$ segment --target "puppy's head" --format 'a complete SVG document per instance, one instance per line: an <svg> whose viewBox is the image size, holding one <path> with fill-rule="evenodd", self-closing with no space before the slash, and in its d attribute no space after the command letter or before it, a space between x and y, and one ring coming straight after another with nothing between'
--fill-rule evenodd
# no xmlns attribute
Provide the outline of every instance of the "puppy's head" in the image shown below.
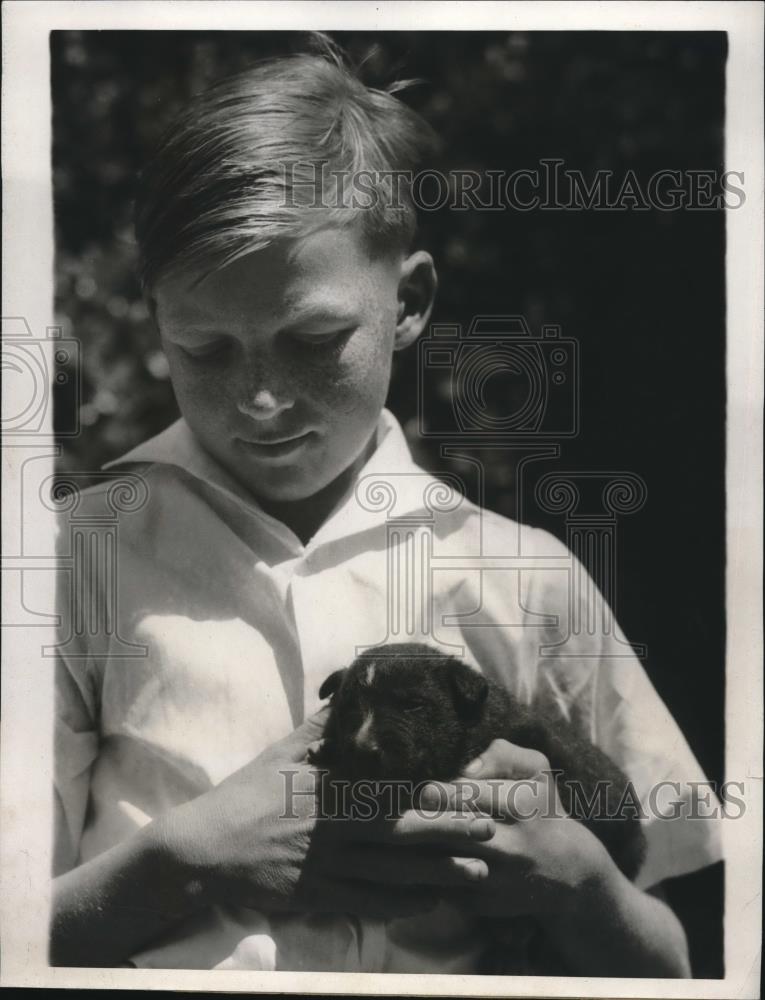
<svg viewBox="0 0 765 1000"><path fill-rule="evenodd" d="M391 644L368 651L345 670L338 670L327 678L320 689L320 698L331 697L332 712L326 726L322 762L347 777L412 781L448 780L456 776L464 763L470 730L480 719L488 688L485 679L458 659L422 644Z"/></svg>

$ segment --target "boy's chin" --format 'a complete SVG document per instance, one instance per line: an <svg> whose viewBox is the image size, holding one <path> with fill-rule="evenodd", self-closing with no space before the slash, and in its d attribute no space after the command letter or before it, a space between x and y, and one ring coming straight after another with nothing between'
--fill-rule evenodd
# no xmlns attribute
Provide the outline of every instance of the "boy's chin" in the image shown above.
<svg viewBox="0 0 765 1000"><path fill-rule="evenodd" d="M307 503L328 493L342 490L342 485L345 478L342 470L334 475L326 468L318 470L303 470L292 468L254 472L250 471L243 476L240 471L238 479L264 508L269 509L283 505L291 505Z"/></svg>
<svg viewBox="0 0 765 1000"><path fill-rule="evenodd" d="M255 499L265 507L271 507L281 504L295 504L308 501L323 491L328 484L321 480L315 481L310 478L303 478L299 476L292 478L288 476L276 477L257 476L251 477L244 484Z"/></svg>
<svg viewBox="0 0 765 1000"><path fill-rule="evenodd" d="M278 519L287 521L290 514L300 508L315 506L317 515L322 514L326 516L348 488L373 449L374 435L372 431L366 444L348 466L344 462L345 456L329 454L323 449L316 449L314 453L304 456L304 461L270 463L254 460L240 450L209 450L235 479L265 511Z"/></svg>

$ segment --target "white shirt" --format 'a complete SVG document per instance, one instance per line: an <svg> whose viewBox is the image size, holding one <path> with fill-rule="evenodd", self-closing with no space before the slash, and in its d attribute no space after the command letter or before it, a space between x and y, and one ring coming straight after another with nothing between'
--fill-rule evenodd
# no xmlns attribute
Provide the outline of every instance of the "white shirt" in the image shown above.
<svg viewBox="0 0 765 1000"><path fill-rule="evenodd" d="M700 766L619 629L576 629L574 622L602 621L599 593L568 550L551 535L488 512L446 489L413 463L399 423L385 410L378 429L378 446L353 486L307 545L263 510L199 445L182 419L111 466L140 476L147 493L117 520L113 586L89 578L61 604L66 635L79 602L116 600L116 615L105 629L75 628L62 656L57 681L56 776L58 871L68 870L128 837L151 819L213 787L320 708L318 689L328 673L351 662L360 648L388 641L426 641L453 651L527 703L535 697L576 722L627 772L644 804L658 781L704 782ZM132 957L132 964L151 967L472 973L484 944L475 927L444 907L435 918L384 923L339 916L267 915L243 908L215 907L184 923L168 938ZM644 825L650 850L637 881L643 888L714 862L722 856L716 821L650 819ZM108 499L108 484L84 492L76 514L102 542L114 527L98 520ZM61 553L72 556L71 520L60 527ZM389 595L388 579L412 581L408 600L405 587ZM586 585L571 591L575 574Z"/></svg>

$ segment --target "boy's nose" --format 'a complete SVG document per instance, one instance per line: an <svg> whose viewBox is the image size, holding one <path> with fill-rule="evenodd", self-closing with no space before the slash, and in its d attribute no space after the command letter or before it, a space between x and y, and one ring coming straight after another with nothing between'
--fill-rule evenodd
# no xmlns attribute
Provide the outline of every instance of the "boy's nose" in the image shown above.
<svg viewBox="0 0 765 1000"><path fill-rule="evenodd" d="M269 420L286 410L294 406L294 401L286 397L277 398L270 390L260 389L247 399L237 404L241 413L256 420Z"/></svg>

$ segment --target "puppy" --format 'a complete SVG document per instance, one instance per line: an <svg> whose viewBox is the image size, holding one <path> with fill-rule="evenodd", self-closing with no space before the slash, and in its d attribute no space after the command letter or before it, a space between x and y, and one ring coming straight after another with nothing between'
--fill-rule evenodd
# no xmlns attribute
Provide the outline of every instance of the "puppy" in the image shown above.
<svg viewBox="0 0 765 1000"><path fill-rule="evenodd" d="M456 658L423 644L391 644L371 649L346 669L337 670L321 684L320 698L331 697L331 710L320 748L310 756L314 764L327 769L332 777L353 781L406 782L413 787L428 780L451 781L496 738L544 753L555 776L562 807L600 839L621 871L632 880L638 872L645 854L645 838L636 814L638 801L625 775L610 758L563 719L549 717L516 701L504 688L488 680Z"/></svg>

